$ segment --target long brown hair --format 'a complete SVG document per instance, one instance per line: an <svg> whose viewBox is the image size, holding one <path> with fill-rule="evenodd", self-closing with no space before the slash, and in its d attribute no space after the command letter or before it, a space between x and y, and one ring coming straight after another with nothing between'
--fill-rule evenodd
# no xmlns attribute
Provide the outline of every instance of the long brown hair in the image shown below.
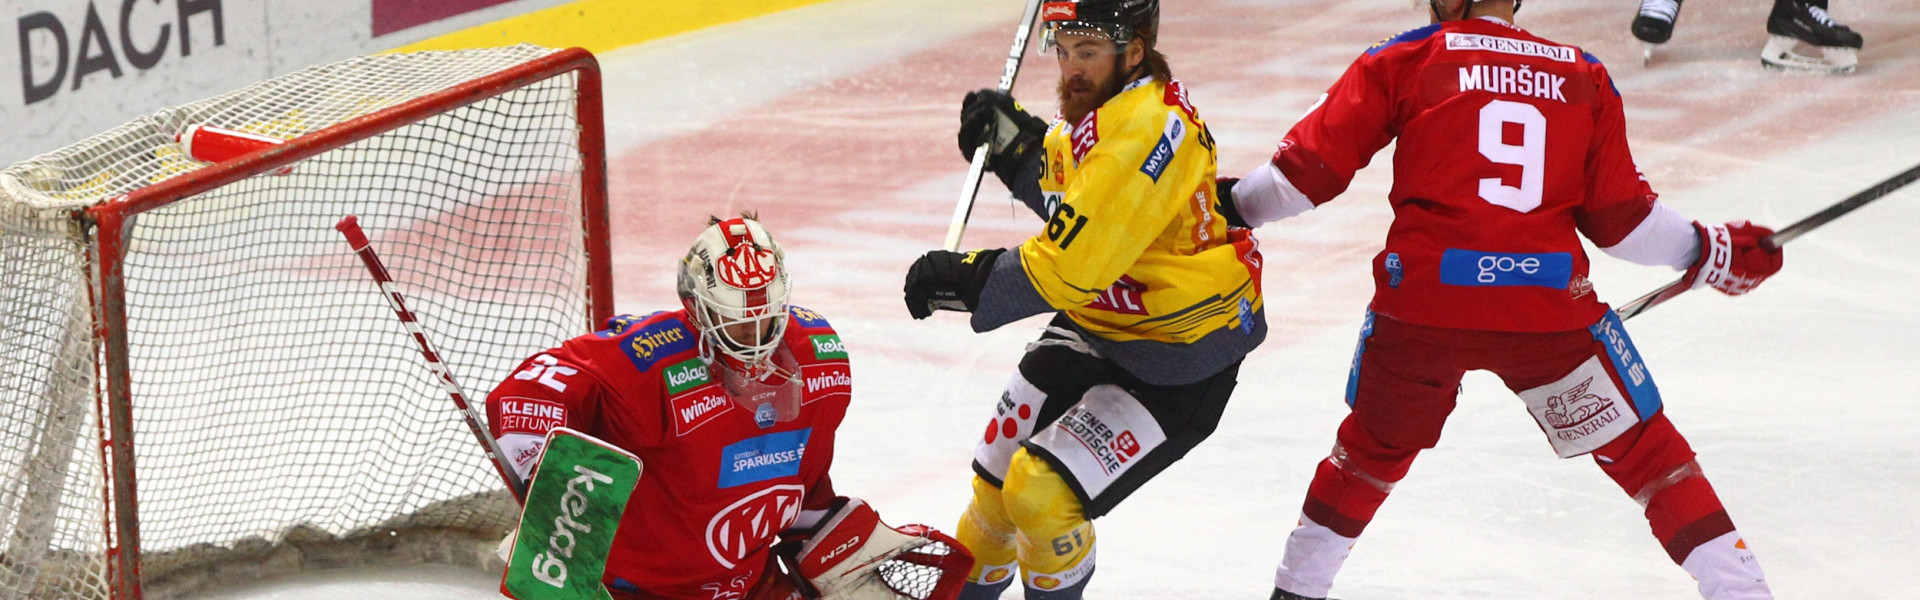
<svg viewBox="0 0 1920 600"><path fill-rule="evenodd" d="M1172 78L1171 68L1165 55L1157 50L1157 23L1150 26L1137 28L1134 33L1134 43L1144 44L1145 51L1144 58L1139 68L1144 70L1156 80L1162 83L1170 82Z"/></svg>

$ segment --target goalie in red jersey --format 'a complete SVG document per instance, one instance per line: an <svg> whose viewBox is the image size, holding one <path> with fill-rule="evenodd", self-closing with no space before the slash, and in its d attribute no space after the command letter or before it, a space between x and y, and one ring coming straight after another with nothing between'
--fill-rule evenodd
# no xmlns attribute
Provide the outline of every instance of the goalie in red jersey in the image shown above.
<svg viewBox="0 0 1920 600"><path fill-rule="evenodd" d="M1305 212L1340 195L1376 152L1397 139L1389 200L1396 212L1383 249L1373 262L1375 289L1346 393L1351 412L1341 424L1332 454L1320 463L1275 578L1274 599L1323 598L1362 531L1422 450L1436 445L1466 370L1491 370L1521 397L1560 457L1587 455L1642 507L1654 533L1671 558L1698 581L1700 594L1712 600L1771 598L1764 576L1684 439L1667 417L1650 374L1614 312L1592 292L1582 235L1616 259L1687 270L1686 281L1738 296L1781 269L1781 253L1759 245L1771 230L1743 222L1711 224L1690 221L1658 201L1634 166L1627 144L1621 99L1603 64L1577 48L1540 38L1511 24L1519 0L1431 0L1433 24L1398 35L1366 51L1288 133L1273 158L1236 182L1222 180L1228 219L1255 226Z"/></svg>
<svg viewBox="0 0 1920 600"><path fill-rule="evenodd" d="M917 526L890 528L862 500L837 495L828 474L834 453L834 437L853 393L846 347L824 316L788 303L790 281L781 247L758 221L751 217L713 220L679 265L678 288L682 309L614 318L604 328L530 357L488 396L489 425L514 469L526 476L537 464L547 432L564 425L637 455L645 469L620 519L602 582L617 600L931 599L952 597L971 567L971 558L951 537Z"/></svg>

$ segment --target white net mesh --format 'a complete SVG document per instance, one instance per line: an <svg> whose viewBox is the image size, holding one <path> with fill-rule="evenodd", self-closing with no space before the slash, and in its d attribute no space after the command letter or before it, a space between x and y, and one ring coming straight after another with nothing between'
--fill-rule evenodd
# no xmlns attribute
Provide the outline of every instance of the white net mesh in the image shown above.
<svg viewBox="0 0 1920 600"><path fill-rule="evenodd" d="M127 332L142 568L149 598L164 597L256 567L335 566L415 534L432 542L399 559L477 564L486 555L460 540L498 538L518 515L492 467L333 224L346 215L357 215L437 348L476 404L520 359L589 329L580 132L574 74L566 73L297 161L288 175L261 174L139 214L130 220L124 259L127 322L104 325ZM97 343L90 334L90 230L75 211L201 167L174 146L174 135L196 123L287 139L311 133L546 55L547 49L525 46L492 50L371 56L301 71L205 101L166 110L0 172L0 227L6 284L0 295L0 352L9 357L0 396L0 598L104 597L109 509L96 378Z"/></svg>

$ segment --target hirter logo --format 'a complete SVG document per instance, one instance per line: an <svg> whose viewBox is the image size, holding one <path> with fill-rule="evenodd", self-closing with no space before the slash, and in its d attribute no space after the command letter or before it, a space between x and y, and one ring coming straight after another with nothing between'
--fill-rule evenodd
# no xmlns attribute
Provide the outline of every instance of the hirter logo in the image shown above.
<svg viewBox="0 0 1920 600"><path fill-rule="evenodd" d="M795 523L800 508L803 488L798 485L784 484L769 487L740 500L716 513L706 527L706 541L712 557L722 567L730 569L758 548L762 547L778 533Z"/></svg>
<svg viewBox="0 0 1920 600"><path fill-rule="evenodd" d="M709 393L684 396L671 399L671 403L675 419L677 436L683 436L732 409L733 405L717 388Z"/></svg>
<svg viewBox="0 0 1920 600"><path fill-rule="evenodd" d="M1042 6L1042 15L1043 21L1061 21L1077 19L1077 5L1072 2L1048 2Z"/></svg>
<svg viewBox="0 0 1920 600"><path fill-rule="evenodd" d="M1086 307L1093 309L1131 315L1147 315L1142 297L1147 290L1147 285L1123 274L1120 279L1107 289L1096 296L1094 301Z"/></svg>

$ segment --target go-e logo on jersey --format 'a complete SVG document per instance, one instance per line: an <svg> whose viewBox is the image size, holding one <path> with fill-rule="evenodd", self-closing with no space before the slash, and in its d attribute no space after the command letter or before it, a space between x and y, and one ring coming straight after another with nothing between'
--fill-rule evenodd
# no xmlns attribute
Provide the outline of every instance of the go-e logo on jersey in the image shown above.
<svg viewBox="0 0 1920 600"><path fill-rule="evenodd" d="M724 489L777 478L798 475L811 428L772 433L746 439L723 448L717 487Z"/></svg>
<svg viewBox="0 0 1920 600"><path fill-rule="evenodd" d="M716 513L706 526L706 541L712 557L724 568L732 568L770 540L779 532L791 526L798 517L804 488L794 484L782 484L768 487L737 501Z"/></svg>
<svg viewBox="0 0 1920 600"><path fill-rule="evenodd" d="M844 359L848 358L844 344L837 334L809 336L814 352L815 358L820 360L831 359Z"/></svg>
<svg viewBox="0 0 1920 600"><path fill-rule="evenodd" d="M1571 254L1565 252L1532 254L1512 253L1491 253L1447 248L1443 254L1441 262L1441 282L1445 284L1467 286L1534 286L1560 290L1566 289L1572 276L1573 267Z"/></svg>
<svg viewBox="0 0 1920 600"><path fill-rule="evenodd" d="M663 378L667 386L667 390L670 395L677 394L706 385L711 383L707 362L703 359L697 357L667 367L663 372Z"/></svg>

